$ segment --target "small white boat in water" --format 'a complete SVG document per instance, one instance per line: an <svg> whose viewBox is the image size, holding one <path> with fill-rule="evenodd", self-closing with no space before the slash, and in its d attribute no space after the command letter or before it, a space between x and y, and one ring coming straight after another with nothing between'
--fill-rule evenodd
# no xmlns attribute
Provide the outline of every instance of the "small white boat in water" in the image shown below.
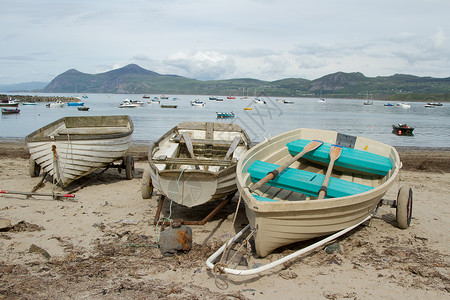
<svg viewBox="0 0 450 300"><path fill-rule="evenodd" d="M397 103L396 105L397 107L406 108L411 108L411 105L403 103Z"/></svg>
<svg viewBox="0 0 450 300"><path fill-rule="evenodd" d="M244 130L237 124L204 122L182 122L162 136L150 147L148 158L150 169L145 171L143 177L142 194L143 198L149 198L151 193L149 189L152 185L161 194L179 204L189 207L200 205L210 201L220 199L235 194L237 190L236 183L236 163L250 147L250 139Z"/></svg>
<svg viewBox="0 0 450 300"><path fill-rule="evenodd" d="M132 156L123 157L130 146L134 127L130 116L82 116L78 117L68 117L62 118L39 129L28 135L25 139L31 156L30 161L30 176L37 176L41 168L50 174L61 187L65 187L73 181L98 169L110 165L118 159L124 159L122 166L126 171L127 179L132 179L134 170L134 164Z"/></svg>
<svg viewBox="0 0 450 300"><path fill-rule="evenodd" d="M48 103L46 106L46 107L51 108L61 108L65 106L65 103L60 100L57 100L59 101Z"/></svg>
<svg viewBox="0 0 450 300"><path fill-rule="evenodd" d="M192 102L191 100L191 105L194 106L203 106L207 105L203 102L198 100L193 100Z"/></svg>
<svg viewBox="0 0 450 300"><path fill-rule="evenodd" d="M127 98L128 99L123 100L123 101L119 106L119 108L130 108L141 107L145 104L142 101L138 100L131 100Z"/></svg>

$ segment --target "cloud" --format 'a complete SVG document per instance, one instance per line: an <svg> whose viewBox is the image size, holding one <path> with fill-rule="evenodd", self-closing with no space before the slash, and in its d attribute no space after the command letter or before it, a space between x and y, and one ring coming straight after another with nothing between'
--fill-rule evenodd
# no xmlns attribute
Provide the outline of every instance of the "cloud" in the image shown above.
<svg viewBox="0 0 450 300"><path fill-rule="evenodd" d="M447 40L444 30L439 26L436 32L431 36L432 46L435 48L440 48L444 45Z"/></svg>
<svg viewBox="0 0 450 300"><path fill-rule="evenodd" d="M208 80L225 78L226 74L233 73L236 69L235 61L226 55L213 51L199 51L190 53L184 52L178 52L169 56L168 58L163 61L164 64L172 68L180 70L179 74L190 78L194 78L202 80Z"/></svg>

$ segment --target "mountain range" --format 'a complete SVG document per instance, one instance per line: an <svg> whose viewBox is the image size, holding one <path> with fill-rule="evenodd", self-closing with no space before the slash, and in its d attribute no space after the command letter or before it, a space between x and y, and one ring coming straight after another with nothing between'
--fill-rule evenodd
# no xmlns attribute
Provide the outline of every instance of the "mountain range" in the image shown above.
<svg viewBox="0 0 450 300"><path fill-rule="evenodd" d="M390 76L367 77L359 72L349 73L339 72L327 75L314 80L310 80L298 78L290 78L273 81L265 81L248 78L221 80L202 81L175 75L163 75L143 68L135 64L130 64L124 67L103 73L93 74L83 73L75 69L71 69L57 76L46 86L40 91L44 92L67 93L121 93L144 94L180 94L252 96L256 95L277 96L306 97L316 96L350 98L361 98L369 96L376 99L416 100L433 99L442 101L450 100L450 77L446 78L420 77L411 75L397 74Z"/></svg>

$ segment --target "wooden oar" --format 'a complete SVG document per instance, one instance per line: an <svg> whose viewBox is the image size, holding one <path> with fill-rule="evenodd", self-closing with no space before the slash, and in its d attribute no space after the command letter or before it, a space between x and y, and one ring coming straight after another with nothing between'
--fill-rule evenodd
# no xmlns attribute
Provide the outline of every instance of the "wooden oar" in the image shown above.
<svg viewBox="0 0 450 300"><path fill-rule="evenodd" d="M264 177L256 183L251 186L250 189L255 190L259 188L274 178L285 169L293 163L299 159L305 154L311 151L316 149L323 144L323 141L313 140L305 146L303 150L295 156L283 164L281 165L276 169L270 172Z"/></svg>
<svg viewBox="0 0 450 300"><path fill-rule="evenodd" d="M326 174L322 185L319 191L318 199L324 199L327 193L327 188L331 175L332 169L336 160L339 158L342 151L342 146L334 145L330 148L329 156L330 154L330 160Z"/></svg>
<svg viewBox="0 0 450 300"><path fill-rule="evenodd" d="M69 194L55 193L54 194L50 193L44 193L26 192L14 191L0 190L0 194L14 194L30 196L44 196L53 197L53 199L58 200L59 200L62 198L73 199L77 199L77 196L73 194Z"/></svg>

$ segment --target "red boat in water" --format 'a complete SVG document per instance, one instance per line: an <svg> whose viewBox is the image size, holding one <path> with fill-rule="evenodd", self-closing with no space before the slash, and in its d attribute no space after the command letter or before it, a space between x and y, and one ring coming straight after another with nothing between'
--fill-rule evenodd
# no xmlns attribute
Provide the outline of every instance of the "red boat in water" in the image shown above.
<svg viewBox="0 0 450 300"><path fill-rule="evenodd" d="M396 125L392 125L393 129L393 131L392 131L394 134L399 135L412 136L414 128L409 126L406 124L400 124L400 123Z"/></svg>

